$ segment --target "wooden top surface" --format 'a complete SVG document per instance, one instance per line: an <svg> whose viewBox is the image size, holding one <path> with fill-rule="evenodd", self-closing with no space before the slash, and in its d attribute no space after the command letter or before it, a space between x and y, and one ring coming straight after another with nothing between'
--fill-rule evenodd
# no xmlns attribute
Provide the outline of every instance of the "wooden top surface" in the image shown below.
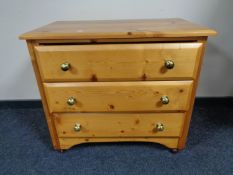
<svg viewBox="0 0 233 175"><path fill-rule="evenodd" d="M183 19L172 18L170 19L161 19L121 20L108 20L86 21L57 21L42 27L29 32L25 33L20 36L20 39L32 40L39 39L83 39L122 38L141 38L164 37L183 37L202 36L206 36L217 35L216 31L203 26L198 25L190 22Z"/></svg>

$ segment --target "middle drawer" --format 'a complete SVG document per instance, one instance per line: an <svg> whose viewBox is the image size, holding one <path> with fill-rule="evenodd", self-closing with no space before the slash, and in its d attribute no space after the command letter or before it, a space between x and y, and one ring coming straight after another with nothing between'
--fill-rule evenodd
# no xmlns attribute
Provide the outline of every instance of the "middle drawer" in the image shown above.
<svg viewBox="0 0 233 175"><path fill-rule="evenodd" d="M184 111L188 110L189 106L189 102L191 95L193 83L192 81L147 81L143 82L96 82L74 83L44 83L44 87L47 99L50 112L110 112L117 111L115 112L132 111Z"/></svg>

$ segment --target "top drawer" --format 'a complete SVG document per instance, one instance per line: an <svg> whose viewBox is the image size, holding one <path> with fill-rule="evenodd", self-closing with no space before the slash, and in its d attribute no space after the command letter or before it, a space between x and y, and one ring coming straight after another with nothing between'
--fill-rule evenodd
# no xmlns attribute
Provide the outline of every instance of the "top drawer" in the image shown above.
<svg viewBox="0 0 233 175"><path fill-rule="evenodd" d="M150 44L108 44L86 45L68 45L36 46L35 49L39 68L43 80L52 82L53 81L106 81L148 80L191 79L195 78L200 58L200 52L202 45L201 43L154 43ZM171 65L166 67L165 63L169 61L174 64L173 69Z"/></svg>

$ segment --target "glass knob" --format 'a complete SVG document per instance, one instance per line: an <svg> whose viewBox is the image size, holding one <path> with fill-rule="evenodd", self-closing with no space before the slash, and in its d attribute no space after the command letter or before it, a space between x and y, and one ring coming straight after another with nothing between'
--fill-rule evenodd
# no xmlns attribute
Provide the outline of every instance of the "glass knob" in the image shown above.
<svg viewBox="0 0 233 175"><path fill-rule="evenodd" d="M167 69L173 69L175 65L173 61L171 60L166 60L164 64Z"/></svg>
<svg viewBox="0 0 233 175"><path fill-rule="evenodd" d="M78 132L81 130L81 124L77 123L76 123L74 127L74 129L77 133Z"/></svg>
<svg viewBox="0 0 233 175"><path fill-rule="evenodd" d="M165 128L163 123L157 123L155 127L156 131L164 131Z"/></svg>
<svg viewBox="0 0 233 175"><path fill-rule="evenodd" d="M162 104L168 104L169 103L169 99L168 96L162 96L160 100Z"/></svg>
<svg viewBox="0 0 233 175"><path fill-rule="evenodd" d="M68 62L61 64L61 69L62 71L66 71L70 69L70 63L66 63Z"/></svg>
<svg viewBox="0 0 233 175"><path fill-rule="evenodd" d="M68 97L67 104L71 106L75 104L76 103L76 99L74 97L70 97L69 99Z"/></svg>

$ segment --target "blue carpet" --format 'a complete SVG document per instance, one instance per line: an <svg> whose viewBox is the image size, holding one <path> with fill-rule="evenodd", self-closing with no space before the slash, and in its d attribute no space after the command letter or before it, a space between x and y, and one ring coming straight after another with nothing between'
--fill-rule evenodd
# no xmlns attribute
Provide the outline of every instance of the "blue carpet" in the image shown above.
<svg viewBox="0 0 233 175"><path fill-rule="evenodd" d="M71 175L75 174L94 175L96 174L101 175L151 175L167 175L171 174L188 175L212 175L214 174L233 175L233 117L232 100L225 101L224 99L218 100L217 99L203 100L196 101L189 137L186 149L176 154L171 153L161 145L149 143L108 143L86 144L80 145L62 153L53 150L51 144L42 108L38 105L31 108L27 106L13 107L7 103L7 104L0 103L0 174L15 175L47 175L60 174Z"/></svg>

